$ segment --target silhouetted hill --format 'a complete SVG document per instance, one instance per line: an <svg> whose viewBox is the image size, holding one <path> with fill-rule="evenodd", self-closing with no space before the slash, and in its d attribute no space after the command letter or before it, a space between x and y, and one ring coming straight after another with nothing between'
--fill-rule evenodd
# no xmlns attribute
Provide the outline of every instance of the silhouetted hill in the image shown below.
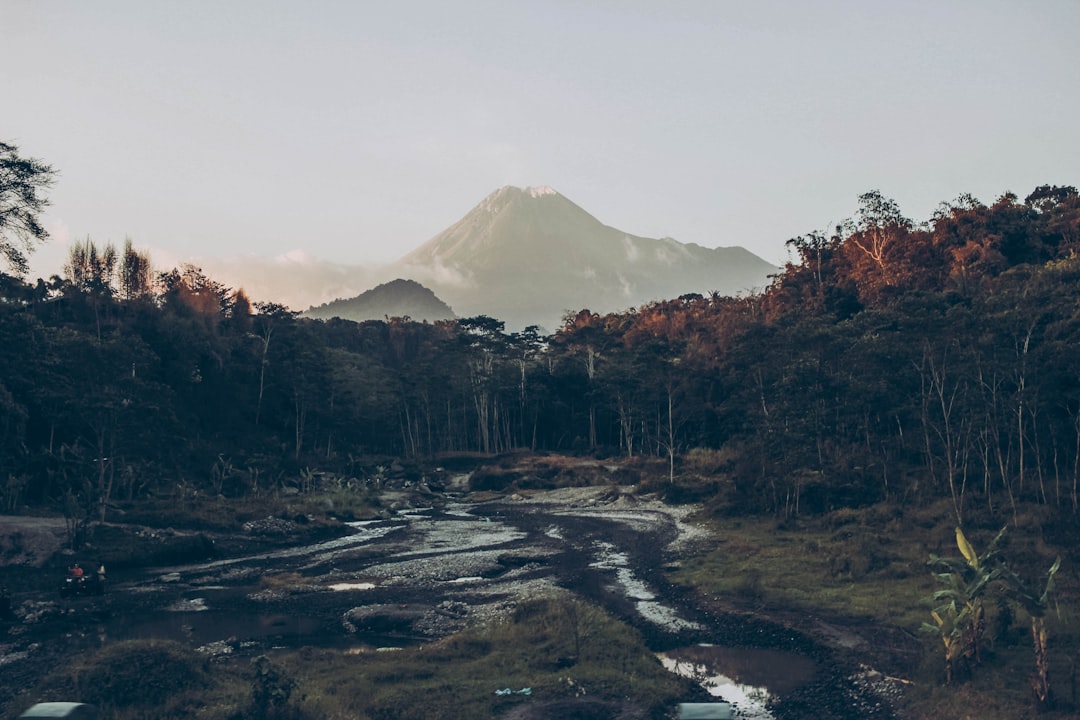
<svg viewBox="0 0 1080 720"><path fill-rule="evenodd" d="M454 312L429 289L414 280L396 279L367 291L353 298L337 300L310 309L302 315L320 319L341 318L361 322L367 320L382 320L389 317L409 318L415 321L435 321L455 318Z"/></svg>

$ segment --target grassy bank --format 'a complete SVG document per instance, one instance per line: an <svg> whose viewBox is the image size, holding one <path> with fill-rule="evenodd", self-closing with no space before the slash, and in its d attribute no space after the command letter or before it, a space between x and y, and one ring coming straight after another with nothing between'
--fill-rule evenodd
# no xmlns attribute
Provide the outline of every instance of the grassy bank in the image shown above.
<svg viewBox="0 0 1080 720"><path fill-rule="evenodd" d="M797 623L800 617L827 617L840 623L897 628L916 638L922 652L881 670L905 676L911 718L1005 720L1034 717L1077 717L1077 666L1080 662L1080 584L1077 580L1076 520L1064 523L1038 507L1022 510L1012 519L1001 544L1003 557L1016 572L1037 584L1057 556L1064 558L1046 621L1054 703L1050 709L1037 714L1029 679L1036 670L1029 616L1009 602L1001 582L990 587L984 599L986 629L978 663L960 658L955 682L946 685L944 644L939 634L920 631L922 624L931 622L932 595L943 587L926 564L931 555L962 558L955 536L956 521L947 504L915 510L891 503L858 510L843 509L818 517L785 520L707 515L703 520L716 529L716 541L673 571L672 579L724 604ZM1003 521L992 513L972 510L965 519L965 531L975 549L981 551L1001 529Z"/></svg>

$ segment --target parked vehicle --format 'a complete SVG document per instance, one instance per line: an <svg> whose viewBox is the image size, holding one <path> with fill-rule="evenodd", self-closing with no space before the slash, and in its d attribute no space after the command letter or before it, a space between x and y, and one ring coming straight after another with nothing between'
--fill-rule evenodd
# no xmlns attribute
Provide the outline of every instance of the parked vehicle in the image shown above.
<svg viewBox="0 0 1080 720"><path fill-rule="evenodd" d="M97 714L94 706L76 702L43 702L34 705L18 716L19 719L28 718L68 718L74 720L96 720Z"/></svg>

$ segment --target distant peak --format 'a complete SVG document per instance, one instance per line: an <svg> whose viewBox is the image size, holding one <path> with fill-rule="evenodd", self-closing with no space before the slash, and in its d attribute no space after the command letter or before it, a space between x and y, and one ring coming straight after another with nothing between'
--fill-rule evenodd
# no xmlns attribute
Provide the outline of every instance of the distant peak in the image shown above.
<svg viewBox="0 0 1080 720"><path fill-rule="evenodd" d="M505 196L512 196L527 195L534 198L553 195L559 195L558 191L549 186L532 186L523 188L511 185L506 185L493 192L489 197L492 199Z"/></svg>
<svg viewBox="0 0 1080 720"><path fill-rule="evenodd" d="M506 185L493 192L479 204L478 209L492 213L501 212L509 204L521 198L529 198L536 199L550 196L555 197L562 197L556 190L549 186L532 186L524 188L510 185Z"/></svg>

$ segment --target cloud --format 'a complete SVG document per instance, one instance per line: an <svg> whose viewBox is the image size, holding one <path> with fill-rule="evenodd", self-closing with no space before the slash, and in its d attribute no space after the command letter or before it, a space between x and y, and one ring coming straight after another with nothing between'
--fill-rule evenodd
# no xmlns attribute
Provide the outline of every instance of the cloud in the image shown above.
<svg viewBox="0 0 1080 720"><path fill-rule="evenodd" d="M338 299L354 297L384 281L385 274L382 269L356 265L344 265L322 260L310 255L305 251L298 249L284 254L268 258L252 254L223 259L204 259L199 265L208 276L234 289L243 289L252 300L280 303L294 310L300 311Z"/></svg>
<svg viewBox="0 0 1080 720"><path fill-rule="evenodd" d="M49 242L66 248L71 244L72 238L72 234L69 226L64 219L47 215L42 216L42 223L51 238Z"/></svg>
<svg viewBox="0 0 1080 720"><path fill-rule="evenodd" d="M684 261L691 258L688 247L684 246L669 238L663 238L657 246L655 252L655 261L659 263L671 266L680 261Z"/></svg>
<svg viewBox="0 0 1080 720"><path fill-rule="evenodd" d="M383 271L388 274L393 274L397 271L395 276L413 279L422 284L429 282L437 286L455 288L468 288L474 285L471 277L455 265L448 265L443 263L441 258L435 256L431 265L398 264L387 268Z"/></svg>

